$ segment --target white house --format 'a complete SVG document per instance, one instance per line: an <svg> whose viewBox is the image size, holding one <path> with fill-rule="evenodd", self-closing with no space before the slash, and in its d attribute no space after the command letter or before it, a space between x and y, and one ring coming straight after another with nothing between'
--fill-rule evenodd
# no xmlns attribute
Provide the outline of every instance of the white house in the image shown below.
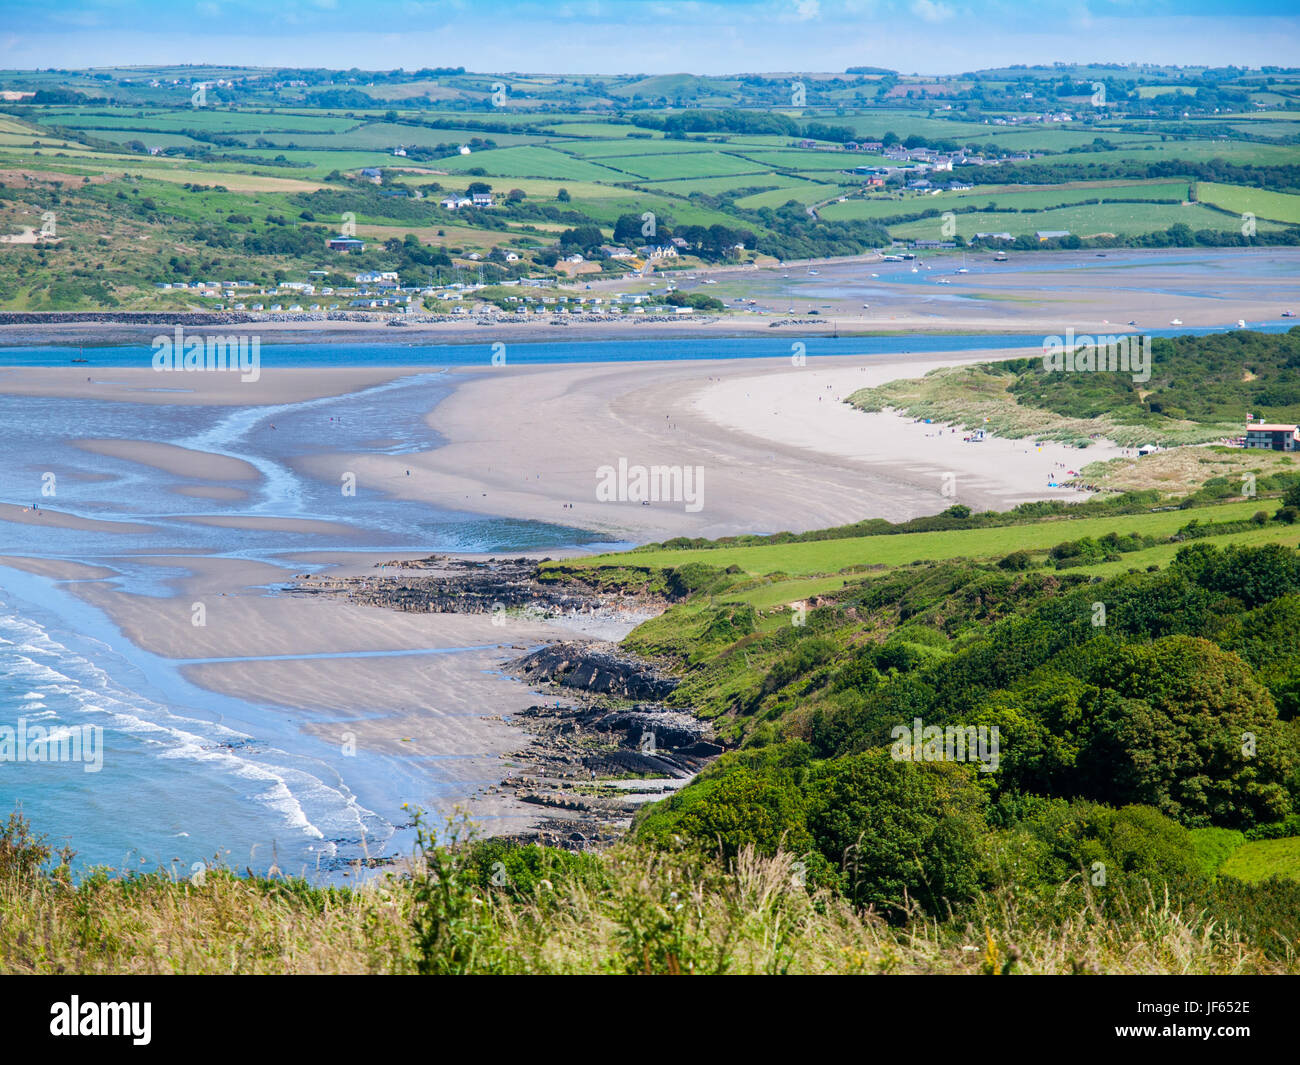
<svg viewBox="0 0 1300 1065"><path fill-rule="evenodd" d="M644 258L651 261L667 258L673 258L678 256L677 248L670 244L658 246L642 246L637 249L638 253Z"/></svg>

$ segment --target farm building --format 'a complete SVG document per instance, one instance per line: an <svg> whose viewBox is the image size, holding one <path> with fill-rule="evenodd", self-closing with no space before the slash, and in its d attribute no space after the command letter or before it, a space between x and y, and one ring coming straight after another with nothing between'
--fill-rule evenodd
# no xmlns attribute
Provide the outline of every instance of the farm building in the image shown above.
<svg viewBox="0 0 1300 1065"><path fill-rule="evenodd" d="M365 246L364 242L356 238L350 237L335 237L328 240L328 248L331 250L349 252L359 252L364 251Z"/></svg>

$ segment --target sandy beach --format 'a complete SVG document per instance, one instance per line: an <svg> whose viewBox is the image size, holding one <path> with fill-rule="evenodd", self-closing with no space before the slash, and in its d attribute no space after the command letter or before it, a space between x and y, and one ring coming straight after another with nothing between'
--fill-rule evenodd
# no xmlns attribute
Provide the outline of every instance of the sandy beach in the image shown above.
<svg viewBox="0 0 1300 1065"><path fill-rule="evenodd" d="M610 540L651 541L677 536L719 536L747 532L803 531L878 516L898 521L940 510L958 500L980 509L1005 509L1032 498L1080 499L1082 492L1047 487L1051 472L1120 453L1104 445L1085 450L1015 440L963 445L962 436L891 414L864 414L840 402L855 389L920 374L939 366L1025 355L1023 351L812 360L796 369L788 359L506 368L465 381L427 419L448 443L435 450L404 456L314 456L303 468L324 479L340 468L355 469L359 483L395 495L463 509L565 523L598 530ZM704 501L697 512L680 503L600 502L596 497L597 469L624 459L631 464L702 468Z"/></svg>

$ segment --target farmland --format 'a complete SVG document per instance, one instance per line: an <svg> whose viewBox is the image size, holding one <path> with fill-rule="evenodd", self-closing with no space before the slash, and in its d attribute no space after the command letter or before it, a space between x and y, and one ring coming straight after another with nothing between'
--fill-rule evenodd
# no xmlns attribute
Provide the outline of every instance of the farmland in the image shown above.
<svg viewBox="0 0 1300 1065"><path fill-rule="evenodd" d="M1272 192L1261 189L1247 189L1206 182L1198 184L1198 197L1204 202L1237 214L1252 213L1261 219L1290 224L1300 224L1300 195Z"/></svg>
<svg viewBox="0 0 1300 1065"><path fill-rule="evenodd" d="M77 72L0 72L0 87L42 96L5 103L0 119L0 233L20 234L51 209L63 219L57 244L13 245L0 269L0 294L9 308L214 306L198 297L156 287L234 270L260 279L289 278L332 266L323 243L352 215L376 241L347 268L469 270L486 283L557 276L556 260L580 254L604 276L656 271L666 264L604 258L596 243L641 243L640 229L618 221L655 215L657 241L679 236L674 267L865 254L892 242L937 239L940 214L952 210L959 247L981 233L1009 233L1019 248L1156 243L1241 244L1243 211L1257 216L1249 243L1300 241L1300 123L1292 80L1241 76L1215 82L1220 113L1229 96L1242 105L1230 115L1199 109L1156 67L1130 85L1111 82L1113 107L1090 110L1043 72L917 80L883 74L806 75L806 103L792 107L784 78L618 77L579 79L455 72L390 72L362 81L311 74L278 82L255 68L160 68ZM492 190L492 207L456 213L439 201L472 185ZM100 265L93 275L55 277L57 262L82 257L92 248ZM985 106L972 109L967 96L977 90ZM1040 243L1039 230L1069 234Z"/></svg>
<svg viewBox="0 0 1300 1065"><path fill-rule="evenodd" d="M1073 518L1067 521L962 530L915 532L757 546L721 546L699 549L639 550L631 554L597 556L577 562L556 563L554 567L569 570L633 565L652 569L673 567L699 562L718 567L736 566L750 575L796 578L836 574L857 567L902 567L924 560L997 558L1015 551L1042 553L1062 541L1101 536L1111 531L1148 537L1170 537L1189 522L1188 513L1175 510L1115 517ZM1256 502L1225 503L1212 509L1214 523L1246 521L1263 505ZM1269 542L1276 541L1279 532L1268 530ZM1300 528L1292 539L1300 542Z"/></svg>

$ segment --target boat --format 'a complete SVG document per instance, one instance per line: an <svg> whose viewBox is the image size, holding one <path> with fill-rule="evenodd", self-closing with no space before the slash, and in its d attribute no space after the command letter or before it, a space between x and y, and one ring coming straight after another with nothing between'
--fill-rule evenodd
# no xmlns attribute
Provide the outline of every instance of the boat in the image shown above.
<svg viewBox="0 0 1300 1065"><path fill-rule="evenodd" d="M1246 328L1246 321L1240 318L1237 322L1237 328Z"/></svg>
<svg viewBox="0 0 1300 1065"><path fill-rule="evenodd" d="M1170 321L1170 326L1180 326L1183 324L1182 320L1178 318L1175 318Z"/></svg>
<svg viewBox="0 0 1300 1065"><path fill-rule="evenodd" d="M86 358L82 358L74 358L70 361L73 363L88 363L88 360Z"/></svg>
<svg viewBox="0 0 1300 1065"><path fill-rule="evenodd" d="M995 253L993 260L995 262L1004 262L1008 261L1008 257L1006 253L1001 251Z"/></svg>

